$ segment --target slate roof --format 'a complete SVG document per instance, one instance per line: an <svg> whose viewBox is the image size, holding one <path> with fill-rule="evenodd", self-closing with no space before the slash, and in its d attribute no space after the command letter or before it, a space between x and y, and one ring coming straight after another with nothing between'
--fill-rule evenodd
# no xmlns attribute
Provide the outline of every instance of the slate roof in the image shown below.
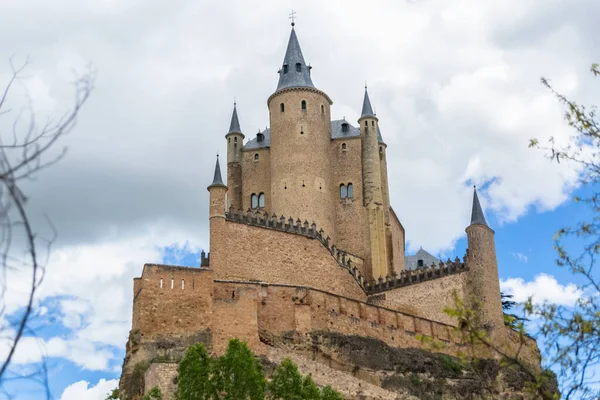
<svg viewBox="0 0 600 400"><path fill-rule="evenodd" d="M208 186L208 189L215 186L225 186L222 179L218 156L217 154L217 158L215 168L214 176L212 184Z"/></svg>
<svg viewBox="0 0 600 400"><path fill-rule="evenodd" d="M471 221L471 225L476 224L481 224L487 226L488 226L479 201L477 193L476 188L474 188L473 200L472 211Z"/></svg>
<svg viewBox="0 0 600 400"><path fill-rule="evenodd" d="M419 268L430 267L432 263L438 266L440 260L421 248L415 255L411 256L405 256L405 265L407 270L415 269ZM421 267L418 266L418 261L423 259L423 266Z"/></svg>
<svg viewBox="0 0 600 400"><path fill-rule="evenodd" d="M242 133L238 117L236 106L235 102L232 116L228 133Z"/></svg>
<svg viewBox="0 0 600 400"><path fill-rule="evenodd" d="M354 126L344 119L331 121L331 139L339 139L357 137L361 136L359 128ZM257 136L250 140L243 146L243 150L257 149L270 147L270 129L267 128L261 132L264 136L262 143L257 141ZM344 133L342 123L348 123L348 130ZM381 144L383 141L380 130L378 132L378 139Z"/></svg>
<svg viewBox="0 0 600 400"><path fill-rule="evenodd" d="M362 109L361 115L361 119L363 117L374 117L375 115L372 108L370 100L368 94L367 88L365 86L365 91Z"/></svg>
<svg viewBox="0 0 600 400"><path fill-rule="evenodd" d="M311 80L310 71L311 67L306 65L300 46L294 27L292 29L282 67L279 71L279 81L277 86L277 90L293 87L306 87L315 88Z"/></svg>

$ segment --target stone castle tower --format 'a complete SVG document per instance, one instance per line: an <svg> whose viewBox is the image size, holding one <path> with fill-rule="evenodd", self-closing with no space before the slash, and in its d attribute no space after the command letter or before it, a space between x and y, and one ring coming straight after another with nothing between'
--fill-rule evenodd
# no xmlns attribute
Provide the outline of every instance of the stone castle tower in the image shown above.
<svg viewBox="0 0 600 400"><path fill-rule="evenodd" d="M270 127L245 144L235 104L229 130L225 136L227 143L228 208L235 210L255 210L271 214L288 216L319 225L336 245L364 261L361 272L373 280L396 274L405 269L404 256L404 229L390 206L387 174L386 145L382 139L378 122L365 87L362 111L357 128L345 120L331 120L331 98L313 84L311 74L312 67L306 64L293 26L282 65L278 72L279 80L276 90L268 99Z"/></svg>
<svg viewBox="0 0 600 400"><path fill-rule="evenodd" d="M443 310L455 307L455 297L461 298L476 311L478 323L505 349L525 341L518 349L525 362L539 366L540 360L535 340L520 335L504 325L493 231L486 222L476 190L473 195L471 224L466 228L469 249L463 259L441 261L422 249L414 255L405 256L405 231L390 203L385 143L366 88L358 127L343 119L331 120L331 98L313 84L310 66L306 64L293 26L276 90L267 100L271 125L246 143L235 103L227 139L227 183L223 182L219 160L215 164L213 181L209 186L210 254L202 253L200 268L147 264L133 285L133 319L120 384L123 399L137 399L155 385L160 387L167 400L173 399L178 362L191 343L203 342L213 354L221 354L232 336L245 340L254 351L275 363L288 356L312 372L316 383L332 385L347 398L397 398L395 394L372 383L380 380L376 366L380 351L389 353L427 346L427 337L443 344L438 351L455 356L464 351L468 342L459 330L464 323ZM494 359L499 355L488 351L478 355ZM151 366L141 377L141 366Z"/></svg>

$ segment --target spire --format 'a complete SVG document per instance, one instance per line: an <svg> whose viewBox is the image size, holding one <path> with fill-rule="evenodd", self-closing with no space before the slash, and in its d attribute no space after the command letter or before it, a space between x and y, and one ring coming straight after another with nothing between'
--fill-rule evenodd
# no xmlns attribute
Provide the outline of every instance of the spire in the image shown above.
<svg viewBox="0 0 600 400"><path fill-rule="evenodd" d="M210 189L213 187L226 187L222 180L220 167L219 162L218 154L217 153L217 157L215 169L214 176L212 184L207 188Z"/></svg>
<svg viewBox="0 0 600 400"><path fill-rule="evenodd" d="M372 108L367 89L367 87L365 84L365 93L364 97L362 110L361 114L361 118L366 117L375 117L375 115Z"/></svg>
<svg viewBox="0 0 600 400"><path fill-rule="evenodd" d="M232 116L228 133L242 133L240 126L237 111L236 104L234 101L234 107Z"/></svg>
<svg viewBox="0 0 600 400"><path fill-rule="evenodd" d="M472 211L471 221L471 225L475 224L479 224L483 225L488 226L485 219L477 194L476 187L474 186L473 202Z"/></svg>
<svg viewBox="0 0 600 400"><path fill-rule="evenodd" d="M277 90L293 87L309 87L314 88L310 74L310 70L312 67L306 65L294 27L292 23L292 28L282 68L278 72L280 77L278 83Z"/></svg>

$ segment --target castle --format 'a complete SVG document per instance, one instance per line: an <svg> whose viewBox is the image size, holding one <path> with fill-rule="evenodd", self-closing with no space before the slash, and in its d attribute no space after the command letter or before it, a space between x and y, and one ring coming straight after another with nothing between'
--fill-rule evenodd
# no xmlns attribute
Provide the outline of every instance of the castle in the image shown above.
<svg viewBox="0 0 600 400"><path fill-rule="evenodd" d="M312 83L312 67L305 62L293 24L275 92L267 100L271 126L245 143L235 103L226 139L227 143L227 185L223 182L218 158L209 192L210 252L202 255L200 268L145 264L141 277L134 279L133 319L121 381L121 391L132 399L140 388L158 385L166 392L172 389L177 364L159 361L177 361L191 343L202 341L215 353L222 352L229 338L238 337L248 342L257 353L275 356L276 350L291 354L304 346L314 359L329 351L327 365L332 371L346 370L353 363L332 349L331 335L376 339L393 348L422 348L422 337L431 337L447 345L442 352L457 354L465 340L455 330L461 323L443 311L454 304L454 296L473 300L486 331L507 346L519 344L518 334L504 326L493 230L487 224L475 190L473 197L471 222L466 229L469 247L463 259L440 261L422 250L415 256L405 257L405 230L390 203L386 148L366 87L358 127L345 120L331 120L331 98ZM529 363L540 365L535 341L528 338L523 353ZM141 376L135 374L141 362L153 363ZM346 388L356 384L349 381L338 386Z"/></svg>

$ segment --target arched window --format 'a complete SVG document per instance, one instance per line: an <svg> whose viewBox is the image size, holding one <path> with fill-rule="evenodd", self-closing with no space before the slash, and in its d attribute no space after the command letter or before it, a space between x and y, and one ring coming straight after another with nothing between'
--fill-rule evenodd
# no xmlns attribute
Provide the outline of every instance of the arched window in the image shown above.
<svg viewBox="0 0 600 400"><path fill-rule="evenodd" d="M281 103L280 106L280 112L284 112L285 110L285 108L284 103Z"/></svg>
<svg viewBox="0 0 600 400"><path fill-rule="evenodd" d="M372 121L372 125L374 128L374 121Z"/></svg>
<svg viewBox="0 0 600 400"><path fill-rule="evenodd" d="M234 143L237 143L237 137L234 137Z"/></svg>
<svg viewBox="0 0 600 400"><path fill-rule="evenodd" d="M341 147L342 151L346 151L347 149L347 147L346 143L342 143Z"/></svg>
<svg viewBox="0 0 600 400"><path fill-rule="evenodd" d="M340 198L342 199L347 198L347 194L348 195L346 186L343 184L341 184L340 187Z"/></svg>
<svg viewBox="0 0 600 400"><path fill-rule="evenodd" d="M254 158L255 161L258 161L259 159L259 154L257 153L255 153Z"/></svg>
<svg viewBox="0 0 600 400"><path fill-rule="evenodd" d="M297 72L301 72L301 63L296 63L296 70Z"/></svg>
<svg viewBox="0 0 600 400"><path fill-rule="evenodd" d="M252 194L251 197L251 208L253 208L253 209L258 207L258 196L256 194Z"/></svg>
<svg viewBox="0 0 600 400"><path fill-rule="evenodd" d="M260 193L258 199L258 207L260 208L264 208L265 204L265 197L264 193Z"/></svg>
<svg viewBox="0 0 600 400"><path fill-rule="evenodd" d="M284 74L288 73L288 65L286 64L283 65L283 70Z"/></svg>
<svg viewBox="0 0 600 400"><path fill-rule="evenodd" d="M349 198L353 198L353 184L351 183L349 183L347 187L347 197Z"/></svg>
<svg viewBox="0 0 600 400"><path fill-rule="evenodd" d="M302 100L301 105L301 109L304 111L306 111L307 107L306 101L304 100Z"/></svg>
<svg viewBox="0 0 600 400"><path fill-rule="evenodd" d="M324 105L321 105L321 113L324 114L325 114L325 110Z"/></svg>
<svg viewBox="0 0 600 400"><path fill-rule="evenodd" d="M228 143L232 142L231 141L231 138L228 138Z"/></svg>
<svg viewBox="0 0 600 400"><path fill-rule="evenodd" d="M368 121L365 121L365 127L368 127Z"/></svg>

